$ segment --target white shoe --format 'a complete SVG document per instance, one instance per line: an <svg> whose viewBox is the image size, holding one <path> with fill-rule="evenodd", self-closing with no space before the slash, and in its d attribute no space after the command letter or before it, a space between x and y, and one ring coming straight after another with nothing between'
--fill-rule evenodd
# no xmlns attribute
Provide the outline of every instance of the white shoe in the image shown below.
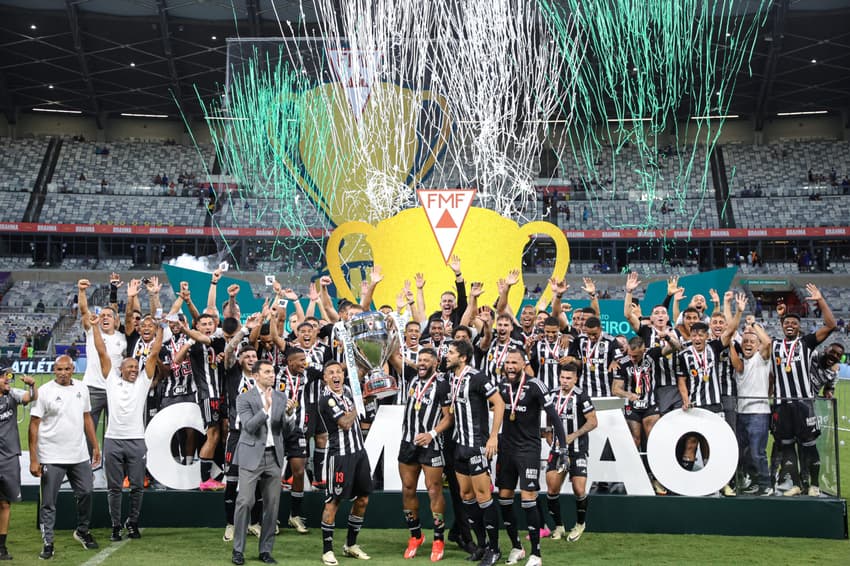
<svg viewBox="0 0 850 566"><path fill-rule="evenodd" d="M542 566L542 561L541 557L535 555L531 555L527 561L525 565L526 566Z"/></svg>
<svg viewBox="0 0 850 566"><path fill-rule="evenodd" d="M369 560L370 556L363 551L358 544L356 544L349 547L344 545L343 548L344 555L350 557L363 560Z"/></svg>
<svg viewBox="0 0 850 566"><path fill-rule="evenodd" d="M554 540L559 540L563 539L566 535L565 529L562 525L558 525L551 533L550 538Z"/></svg>
<svg viewBox="0 0 850 566"><path fill-rule="evenodd" d="M585 524L579 524L577 523L571 530L567 538L568 542L574 542L579 540L585 530Z"/></svg>
<svg viewBox="0 0 850 566"><path fill-rule="evenodd" d="M322 555L322 563L327 566L338 566L338 562L335 556L333 551L328 551Z"/></svg>
<svg viewBox="0 0 850 566"><path fill-rule="evenodd" d="M248 526L247 531L248 533L253 535L257 537L258 539L261 535L261 526L258 524L252 524Z"/></svg>
<svg viewBox="0 0 850 566"><path fill-rule="evenodd" d="M809 487L808 492L808 496L813 497L819 497L821 493L819 487L813 485Z"/></svg>
<svg viewBox="0 0 850 566"><path fill-rule="evenodd" d="M789 489L784 492L783 495L788 497L800 495L802 492L801 488L798 486L794 485Z"/></svg>
<svg viewBox="0 0 850 566"><path fill-rule="evenodd" d="M307 534L309 531L304 522L302 518L297 516L290 516L288 520L288 525L296 530L297 533L302 534Z"/></svg>
<svg viewBox="0 0 850 566"><path fill-rule="evenodd" d="M232 541L234 537L234 525L228 524L225 529L224 534L222 538L223 541L228 542Z"/></svg>
<svg viewBox="0 0 850 566"><path fill-rule="evenodd" d="M520 560L524 559L526 555L524 548L512 548L509 553L506 563L510 565L518 564Z"/></svg>

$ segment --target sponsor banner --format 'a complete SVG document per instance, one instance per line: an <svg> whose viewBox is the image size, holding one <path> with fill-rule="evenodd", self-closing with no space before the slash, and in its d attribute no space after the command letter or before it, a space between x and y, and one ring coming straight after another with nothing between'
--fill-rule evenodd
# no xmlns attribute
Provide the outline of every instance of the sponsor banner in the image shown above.
<svg viewBox="0 0 850 566"><path fill-rule="evenodd" d="M564 230L568 239L612 240L621 239L640 240L663 239L708 239L727 238L736 239L759 238L809 238L842 237L850 236L850 227L812 227L808 228L723 229L665 230ZM20 223L0 223L0 232L114 235L213 236L224 234L231 237L286 237L304 235L283 229L257 228L221 228L180 226L110 225ZM331 231L319 228L307 229L306 234L312 237L328 237Z"/></svg>

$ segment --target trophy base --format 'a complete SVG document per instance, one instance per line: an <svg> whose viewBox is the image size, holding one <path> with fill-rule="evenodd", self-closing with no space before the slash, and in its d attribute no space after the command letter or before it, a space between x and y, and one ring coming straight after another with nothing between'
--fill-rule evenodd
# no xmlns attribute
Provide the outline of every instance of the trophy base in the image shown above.
<svg viewBox="0 0 850 566"><path fill-rule="evenodd" d="M378 374L370 377L365 383L363 389L363 395L367 397L374 397L378 399L382 399L395 396L399 390L396 381L393 377L388 375Z"/></svg>

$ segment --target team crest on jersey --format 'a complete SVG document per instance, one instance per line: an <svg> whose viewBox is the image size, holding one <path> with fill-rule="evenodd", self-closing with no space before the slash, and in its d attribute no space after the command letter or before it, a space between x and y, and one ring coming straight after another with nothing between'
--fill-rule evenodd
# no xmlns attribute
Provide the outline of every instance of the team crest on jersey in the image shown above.
<svg viewBox="0 0 850 566"><path fill-rule="evenodd" d="M332 399L329 399L328 404L328 406L332 408L336 406L336 402Z"/></svg>

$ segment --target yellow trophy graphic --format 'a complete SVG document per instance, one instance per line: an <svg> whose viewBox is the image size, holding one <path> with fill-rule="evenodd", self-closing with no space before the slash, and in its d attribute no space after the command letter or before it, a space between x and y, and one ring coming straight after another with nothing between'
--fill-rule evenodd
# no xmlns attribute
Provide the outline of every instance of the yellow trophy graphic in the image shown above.
<svg viewBox="0 0 850 566"><path fill-rule="evenodd" d="M450 253L461 257L463 277L467 282L480 281L485 283L485 291L478 304L492 304L498 296L495 283L510 271L521 267L523 249L533 235L542 234L551 237L555 245L557 254L552 276L563 277L567 270L570 256L568 242L563 232L550 222L536 221L521 226L489 209L470 207L464 218L459 211L445 207L439 214L439 219L444 219L446 213L456 226L455 238L452 248L447 250L440 243L425 206L405 210L373 226L365 222L351 221L338 226L327 242L326 254L328 269L336 287L338 296L354 300L354 295L345 278L340 257L340 249L344 239L357 235L365 236L374 263L381 266L385 278L375 291L373 299L376 305L386 304L395 305L395 295L402 289L405 280L412 280L416 272L426 274L425 298L427 309L431 311L438 309L440 296L443 292L454 288L454 275L446 264ZM510 291L509 303L514 312L518 310L523 298L524 285L522 281ZM544 299L550 298L550 290L546 288ZM447 190L432 193L455 193Z"/></svg>

